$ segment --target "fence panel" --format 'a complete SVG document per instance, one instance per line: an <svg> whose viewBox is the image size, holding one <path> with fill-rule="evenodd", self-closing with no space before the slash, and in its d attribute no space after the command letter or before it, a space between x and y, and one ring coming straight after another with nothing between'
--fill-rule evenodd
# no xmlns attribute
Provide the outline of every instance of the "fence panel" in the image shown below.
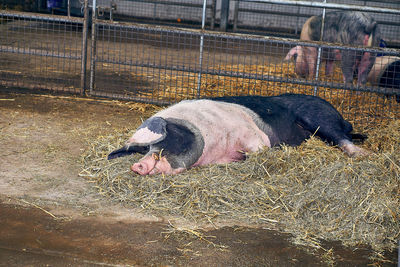
<svg viewBox="0 0 400 267"><path fill-rule="evenodd" d="M299 44L310 45L317 48L318 44L301 43L287 39L212 32L166 27L153 27L139 24L103 22L96 23L97 35L95 66L96 70L92 94L96 95L158 103L169 103L189 98L229 95L273 95L289 92L319 95L332 103L349 119L359 124L369 123L372 118L385 117L389 111L399 115L399 110L395 95L399 93L396 88L380 88L376 86L361 86L345 84L339 62L334 62L334 75L326 75L323 67L317 79L302 78L295 73L295 65L291 62L284 62L284 58L291 48ZM360 56L363 52L381 53L381 49L368 49L324 44L322 50L331 51L335 49L342 51L349 51ZM199 60L200 56L200 38L203 34L204 44L201 65ZM386 49L386 58L394 58L398 51ZM332 56L328 53L322 53L322 63Z"/></svg>
<svg viewBox="0 0 400 267"><path fill-rule="evenodd" d="M0 11L0 61L2 66L0 69L0 84L4 86L40 89L47 89L77 93L81 93L82 89L80 83L81 79L82 41L82 19L76 18L65 19L64 17L59 17L27 13L4 11Z"/></svg>
<svg viewBox="0 0 400 267"><path fill-rule="evenodd" d="M26 13L2 10L0 14L0 82L1 86L39 89L76 93L83 93L86 88L82 80L87 79L91 95L166 104L189 98L229 95L273 95L289 92L319 95L335 105L346 118L358 125L365 125L379 119L389 117L400 117L399 107L400 97L400 54L398 49L367 49L362 47L302 42L298 40L252 35L215 32L181 28L104 20L94 18L91 25L94 30L92 53L84 56L85 27L83 18ZM354 57L354 63L360 60L365 53L380 54L376 61L373 77L365 84L357 84L356 80L351 84L344 84L340 56ZM321 62L318 66L316 76L301 75L293 62L284 61L285 56L295 46L322 48ZM325 62L330 62L334 74L326 75ZM92 63L85 67L84 60ZM93 68L89 79L89 67ZM347 66L353 68L355 64ZM98 9L94 14L98 15Z"/></svg>

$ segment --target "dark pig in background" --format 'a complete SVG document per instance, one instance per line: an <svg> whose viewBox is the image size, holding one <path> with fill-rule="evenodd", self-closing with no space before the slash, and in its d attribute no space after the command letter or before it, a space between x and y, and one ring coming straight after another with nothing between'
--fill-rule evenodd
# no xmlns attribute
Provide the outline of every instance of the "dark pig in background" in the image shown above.
<svg viewBox="0 0 400 267"><path fill-rule="evenodd" d="M134 153L144 154L144 158L130 167L133 171L142 175L163 173L168 174L177 174L193 166L198 166L216 163L226 163L245 159L245 153L257 151L264 147L273 147L282 144L293 146L299 145L312 134L316 134L324 140L338 146L350 156L364 155L368 152L354 145L352 141L352 125L344 119L336 109L326 101L320 98L312 96L291 94L270 97L254 96L224 97L211 99L193 100L186 100L171 106L155 114L143 123L123 147L110 153L108 159L124 156Z"/></svg>
<svg viewBox="0 0 400 267"><path fill-rule="evenodd" d="M378 46L381 38L378 24L372 17L365 13L353 11L339 11L327 13L325 17L324 29L322 41L326 42L357 46L372 47ZM341 61L341 67L345 83L352 83L354 73L357 69L358 75L358 85L364 85L367 81L367 76L375 61L376 53L356 51L352 50L323 49L322 59L326 60L326 75L332 74L334 61ZM317 55L317 47L301 46L296 46L290 50L285 59L286 60L295 59L295 72L299 75L308 77L313 79L316 71ZM309 41L320 41L322 20L322 16L313 16L307 20L303 26L301 33L300 40Z"/></svg>

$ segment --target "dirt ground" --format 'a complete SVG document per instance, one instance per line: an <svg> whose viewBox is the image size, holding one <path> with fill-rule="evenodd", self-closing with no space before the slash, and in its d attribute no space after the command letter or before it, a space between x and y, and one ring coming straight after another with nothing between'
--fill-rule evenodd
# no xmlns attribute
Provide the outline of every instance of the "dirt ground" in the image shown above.
<svg viewBox="0 0 400 267"><path fill-rule="evenodd" d="M141 118L145 118L155 110L150 107L145 111L133 110L131 104L116 101L60 96L9 93L1 88L0 98L0 266L122 266L130 265L139 266L325 266L333 265L344 266L364 266L371 264L393 265L397 261L395 252L384 256L392 262L379 262L369 259L371 251L366 248L346 248L337 243L326 243L326 251L292 245L290 235L267 228L253 228L228 224L222 227L197 229L195 223L184 222L177 218L166 218L156 217L111 201L99 195L93 185L79 175L81 168L80 157L85 148L87 140L114 130L137 127Z"/></svg>

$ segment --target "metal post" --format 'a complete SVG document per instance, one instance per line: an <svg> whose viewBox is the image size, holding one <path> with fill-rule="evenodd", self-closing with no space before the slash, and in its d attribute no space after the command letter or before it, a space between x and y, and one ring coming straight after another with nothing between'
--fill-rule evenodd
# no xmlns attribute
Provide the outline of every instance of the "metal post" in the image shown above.
<svg viewBox="0 0 400 267"><path fill-rule="evenodd" d="M221 15L220 22L220 29L221 31L225 31L227 30L229 15L229 4L230 0L221 0L221 10L220 17Z"/></svg>
<svg viewBox="0 0 400 267"><path fill-rule="evenodd" d="M71 15L71 4L70 0L68 0L67 3L67 14L69 18Z"/></svg>
<svg viewBox="0 0 400 267"><path fill-rule="evenodd" d="M298 7L297 10L297 16L298 14L296 24L295 34L297 35L299 32L298 25L300 24L299 20L300 22L300 7ZM300 31L301 33L301 28Z"/></svg>
<svg viewBox="0 0 400 267"><path fill-rule="evenodd" d="M400 238L398 241L398 261L397 266L400 267Z"/></svg>
<svg viewBox="0 0 400 267"><path fill-rule="evenodd" d="M238 19L239 7L240 0L237 0L235 1L234 10L233 27L233 31L236 32L237 30Z"/></svg>
<svg viewBox="0 0 400 267"><path fill-rule="evenodd" d="M96 0L93 0L92 9L92 31L91 36L92 40L91 47L91 55L90 74L90 87L89 85L90 90L90 94L92 94L94 90L95 74L95 69L96 49L96 4Z"/></svg>
<svg viewBox="0 0 400 267"><path fill-rule="evenodd" d="M82 38L82 48L81 69L81 94L85 94L86 90L86 77L87 57L87 48L88 34L89 16L88 1L90 0L85 0L84 3L84 17Z"/></svg>
<svg viewBox="0 0 400 267"><path fill-rule="evenodd" d="M198 75L197 92L197 98L200 98L201 87L202 69L203 54L204 38L205 20L206 10L206 6L207 0L203 0L203 4L202 23L202 33L200 39L200 43L199 62L199 71Z"/></svg>
<svg viewBox="0 0 400 267"><path fill-rule="evenodd" d="M318 51L316 68L315 77L315 81L317 81L319 77L319 71L321 60L321 54L322 50L321 46L318 46ZM326 10L327 9L323 8L322 19L321 26L320 39L321 43L323 39L324 28L325 18ZM314 90L314 96L316 96L318 91L318 85L315 85ZM326 3L326 0L324 0L323 4L324 3Z"/></svg>
<svg viewBox="0 0 400 267"><path fill-rule="evenodd" d="M214 30L215 26L216 12L216 4L217 0L212 0L211 9L211 21L210 26L211 30Z"/></svg>

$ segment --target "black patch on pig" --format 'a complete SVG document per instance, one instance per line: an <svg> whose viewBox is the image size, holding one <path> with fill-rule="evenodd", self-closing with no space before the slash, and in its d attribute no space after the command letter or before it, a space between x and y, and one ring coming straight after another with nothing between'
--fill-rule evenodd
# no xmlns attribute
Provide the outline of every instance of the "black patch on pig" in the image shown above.
<svg viewBox="0 0 400 267"><path fill-rule="evenodd" d="M172 168L189 168L199 159L202 154L204 146L204 141L199 129L187 121L172 118L168 118L164 120L167 122L166 127L166 137L161 141L150 146L150 153L161 152L162 155L166 157Z"/></svg>
<svg viewBox="0 0 400 267"><path fill-rule="evenodd" d="M248 96L228 97L214 98L213 100L238 104L247 107L256 113L272 129L273 133L271 139L271 133L265 133L270 137L272 146L278 145L283 143L288 145L297 146L312 134L318 136L325 141L338 145L344 140L351 141L351 136L352 126L349 122L345 121L338 111L328 102L318 97L294 94L285 94L280 96L267 97L259 96Z"/></svg>
<svg viewBox="0 0 400 267"><path fill-rule="evenodd" d="M257 125L270 138L271 146L275 146L284 143L292 146L296 146L302 143L305 139L309 137L310 133L309 131L296 122L295 116L287 108L283 106L272 97L250 96L240 96L236 97L229 97L215 98L215 100L237 104L245 107L251 110L259 116L263 122L270 127L264 127ZM266 132L264 128L272 129L272 132Z"/></svg>

